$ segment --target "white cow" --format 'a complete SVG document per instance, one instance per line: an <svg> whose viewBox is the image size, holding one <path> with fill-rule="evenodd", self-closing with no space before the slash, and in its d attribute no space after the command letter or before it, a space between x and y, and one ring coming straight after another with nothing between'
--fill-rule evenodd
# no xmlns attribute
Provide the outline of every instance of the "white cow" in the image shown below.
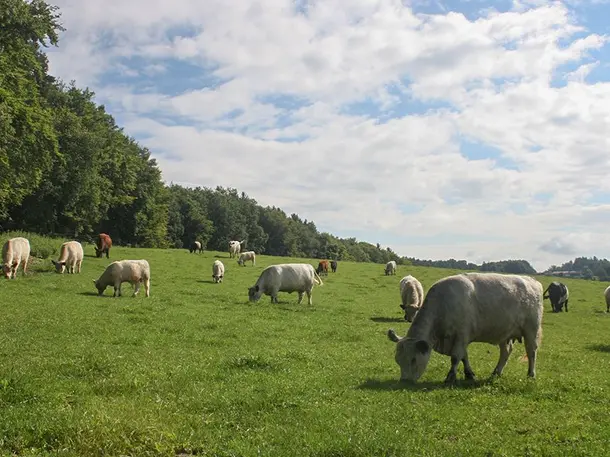
<svg viewBox="0 0 610 457"><path fill-rule="evenodd" d="M286 292L291 293L297 291L299 296L298 305L302 302L304 293L307 293L308 299L308 304L312 305L311 295L314 284L323 285L322 281L311 264L303 263L292 263L288 264L281 264L269 266L263 270L254 286L250 287L248 293L250 302L258 301L263 294L271 296L271 303L278 303L277 296L278 292Z"/></svg>
<svg viewBox="0 0 610 457"><path fill-rule="evenodd" d="M6 241L3 246L2 251L2 264L1 266L4 276L9 279L15 279L18 268L23 262L23 273L25 276L30 253L30 244L28 239L21 237L16 237Z"/></svg>
<svg viewBox="0 0 610 457"><path fill-rule="evenodd" d="M138 293L140 288L140 284L144 283L146 297L150 297L150 267L148 261L143 260L128 260L116 261L109 264L98 280L93 280L98 291L98 295L102 295L108 286L113 286L114 290L113 297L121 296L121 284L128 281L134 288L134 298Z"/></svg>
<svg viewBox="0 0 610 457"><path fill-rule="evenodd" d="M604 292L605 299L607 306L607 312L610 312L610 286L606 288Z"/></svg>
<svg viewBox="0 0 610 457"><path fill-rule="evenodd" d="M256 256L254 251L248 251L241 254L238 260L238 264L244 266L246 261L252 261L252 264L254 267L255 263L255 258Z"/></svg>
<svg viewBox="0 0 610 457"><path fill-rule="evenodd" d="M81 266L84 256L83 246L77 241L70 241L62 244L60 249L59 258L57 261L51 260L55 267L57 273L63 274L67 266L68 273L75 274L75 268L77 268L79 274L81 271Z"/></svg>
<svg viewBox="0 0 610 457"><path fill-rule="evenodd" d="M224 264L219 260L215 260L212 267L213 272L212 276L214 281L214 283L218 283L222 282L224 275Z"/></svg>
<svg viewBox="0 0 610 457"><path fill-rule="evenodd" d="M446 277L436 282L429 290L422 305L405 337L399 338L391 328L388 332L388 338L396 343L395 359L401 370L401 380L417 381L426 369L432 350L451 357L451 368L445 380L446 384L456 381L457 366L462 362L463 366L466 379L475 379L468 359L467 346L472 342L484 342L500 346L500 358L491 376L500 376L511 354L514 341L524 339L528 361L528 376L535 378L536 353L541 340L543 309L543 288L541 283L532 277L517 275L507 275L495 273L466 273Z"/></svg>
<svg viewBox="0 0 610 457"><path fill-rule="evenodd" d="M401 301L402 302L400 306L404 311L404 317L408 322L412 322L423 303L424 299L424 292L422 284L415 277L408 275L401 279L399 286L400 287Z"/></svg>
<svg viewBox="0 0 610 457"><path fill-rule="evenodd" d="M397 265L395 261L393 260L391 261L390 261L386 264L384 272L385 272L385 275L389 275L391 274L395 275L396 273Z"/></svg>
<svg viewBox="0 0 610 457"><path fill-rule="evenodd" d="M241 246L245 241L246 240L239 241L231 240L233 241L229 241L229 250L230 258L233 258L238 256L241 250Z"/></svg>

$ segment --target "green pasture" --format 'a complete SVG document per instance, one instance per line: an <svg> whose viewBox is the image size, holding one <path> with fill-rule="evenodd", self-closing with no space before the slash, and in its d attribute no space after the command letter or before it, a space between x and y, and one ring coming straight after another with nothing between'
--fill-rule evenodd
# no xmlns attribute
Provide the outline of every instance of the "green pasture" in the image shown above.
<svg viewBox="0 0 610 457"><path fill-rule="evenodd" d="M265 266L293 261L318 262L314 260L258 256L256 266L241 267L225 253L112 247L110 260L95 258L92 245L87 245L81 275L55 274L49 259L34 259L28 275L0 281L0 455L117 456L367 456L598 456L610 454L610 319L602 296L606 283L565 279L570 289L570 312L553 315L546 300L536 380L528 379L523 344L517 344L501 379L486 382L500 354L497 347L475 342L468 348L478 383L465 383L461 365L457 387L443 386L450 358L434 353L426 373L415 386L398 383L399 369L394 360L394 344L385 337L389 327L403 335L410 325L402 319L398 283L405 274L415 275L427 289L433 282L456 271L441 269L399 266L397 276L383 276L384 265L340 262L337 273L322 277L324 285L313 288L313 306L296 304L297 294L280 293L280 305L271 304L268 295L253 305L247 301L247 291ZM111 287L99 298L93 283L111 260L147 258L151 267L151 297L132 297L131 285L123 284L123 297L113 299ZM212 262L218 257L226 264L224 283L212 284ZM60 240L43 241L50 244L59 248ZM553 279L541 276L544 287Z"/></svg>

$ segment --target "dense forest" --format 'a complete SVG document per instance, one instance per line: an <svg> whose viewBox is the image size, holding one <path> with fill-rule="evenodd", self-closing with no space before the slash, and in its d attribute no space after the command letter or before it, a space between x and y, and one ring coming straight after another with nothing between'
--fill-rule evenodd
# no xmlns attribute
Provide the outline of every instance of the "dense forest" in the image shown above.
<svg viewBox="0 0 610 457"><path fill-rule="evenodd" d="M277 207L263 207L244 193L232 188L188 188L163 182L161 172L150 151L122 130L104 107L95 103L93 91L76 87L74 81L68 84L50 75L44 47L58 45L58 36L63 29L58 8L40 0L0 0L0 230L22 230L89 241L99 232L110 233L115 244L148 247L184 248L194 240L201 240L207 249L226 250L229 239L246 240L246 249L269 255L335 259L382 263L393 260L399 263L458 269L523 273L536 273L526 260L509 260L478 265L455 259L438 261L401 257L390 249L351 238L344 239L318 231L314 222L302 219L296 214L287 214ZM606 262L603 266L605 277L610 270ZM595 269L592 274L600 276L601 270Z"/></svg>

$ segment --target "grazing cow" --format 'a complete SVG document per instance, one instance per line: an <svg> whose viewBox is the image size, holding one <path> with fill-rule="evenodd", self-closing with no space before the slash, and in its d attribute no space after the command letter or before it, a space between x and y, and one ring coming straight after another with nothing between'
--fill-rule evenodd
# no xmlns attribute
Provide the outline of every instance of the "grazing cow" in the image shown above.
<svg viewBox="0 0 610 457"><path fill-rule="evenodd" d="M547 288L544 292L543 299L550 299L551 304L553 312L562 312L565 303L565 311L568 312L568 307L569 291L566 285L562 283L558 282L552 282Z"/></svg>
<svg viewBox="0 0 610 457"><path fill-rule="evenodd" d="M278 292L298 292L298 305L302 302L304 293L307 293L308 299L308 304L312 306L312 300L311 295L314 284L323 285L323 283L311 264L301 263L292 263L290 264L280 264L267 267L262 272L254 286L250 287L248 291L249 301L254 302L259 300L263 294L271 296L271 303L278 303L277 296Z"/></svg>
<svg viewBox="0 0 610 457"><path fill-rule="evenodd" d="M255 259L256 255L254 251L248 251L241 254L238 260L238 264L242 266L245 266L245 262L248 261L252 261L252 264L254 267L255 263Z"/></svg>
<svg viewBox="0 0 610 457"><path fill-rule="evenodd" d="M604 293L605 299L607 306L607 313L609 313L610 311L610 286L609 286L605 289Z"/></svg>
<svg viewBox="0 0 610 457"><path fill-rule="evenodd" d="M214 281L214 283L221 283L223 279L224 275L224 264L219 260L215 260L213 264L213 272L212 276Z"/></svg>
<svg viewBox="0 0 610 457"><path fill-rule="evenodd" d="M202 243L198 241L193 241L195 242L192 242L189 248L189 252L191 253L195 252L196 253L202 253L203 251Z"/></svg>
<svg viewBox="0 0 610 457"><path fill-rule="evenodd" d="M384 272L385 272L385 275L390 275L390 274L394 275L396 274L397 266L396 262L393 260L391 261L390 261L386 264Z"/></svg>
<svg viewBox="0 0 610 457"><path fill-rule="evenodd" d="M333 273L336 273L337 269L337 261L335 260L330 261L331 267Z"/></svg>
<svg viewBox="0 0 610 457"><path fill-rule="evenodd" d="M474 374L468 359L467 346L472 342L484 342L500 346L500 358L491 376L500 376L512 351L513 341L524 339L528 361L528 376L535 378L536 353L539 346L542 332L543 302L543 285L535 279L527 276L492 273L466 273L446 277L436 282L429 290L422 305L405 337L399 338L391 328L388 332L389 339L396 343L395 359L401 370L401 380L417 381L426 369L432 350L451 357L451 368L445 380L446 384L456 381L457 368L461 360L463 366L466 379L474 379Z"/></svg>
<svg viewBox="0 0 610 457"><path fill-rule="evenodd" d="M320 260L317 268L316 271L318 275L322 275L323 274L328 275L329 265L329 261L327 260L322 260L321 262Z"/></svg>
<svg viewBox="0 0 610 457"><path fill-rule="evenodd" d="M100 233L96 241L95 250L97 259L103 257L103 253L106 253L106 257L109 258L109 252L112 245L112 240L110 236L104 233Z"/></svg>
<svg viewBox="0 0 610 457"><path fill-rule="evenodd" d="M98 295L102 295L108 286L113 286L114 290L113 297L121 296L121 284L128 281L134 288L134 298L138 294L141 284L144 284L146 297L150 297L150 267L148 261L143 260L128 260L116 261L109 264L98 280L93 280L98 291Z"/></svg>
<svg viewBox="0 0 610 457"><path fill-rule="evenodd" d="M246 241L244 240L240 241L229 241L229 250L230 258L232 258L237 257L240 253L241 249L241 245Z"/></svg>
<svg viewBox="0 0 610 457"><path fill-rule="evenodd" d="M57 261L51 260L55 267L57 273L63 274L67 265L67 270L69 274L74 274L76 268L79 274L81 271L81 266L84 256L83 248L80 242L76 241L70 241L62 244L60 249L59 258Z"/></svg>
<svg viewBox="0 0 610 457"><path fill-rule="evenodd" d="M414 277L409 274L401 279L399 286L400 287L401 301L400 307L404 310L404 317L408 322L412 322L423 303L424 297L424 292L422 284Z"/></svg>
<svg viewBox="0 0 610 457"><path fill-rule="evenodd" d="M16 237L6 241L3 246L2 251L2 264L1 266L3 274L7 279L15 279L18 268L23 262L23 273L25 276L27 269L27 265L30 254L30 244L28 239L21 237Z"/></svg>

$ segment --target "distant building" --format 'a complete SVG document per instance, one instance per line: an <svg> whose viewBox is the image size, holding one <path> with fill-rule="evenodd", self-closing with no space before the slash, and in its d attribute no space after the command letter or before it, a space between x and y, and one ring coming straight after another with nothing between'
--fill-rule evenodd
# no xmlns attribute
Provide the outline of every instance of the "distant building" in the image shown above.
<svg viewBox="0 0 610 457"><path fill-rule="evenodd" d="M549 276L567 277L576 278L581 278L582 276L582 272L578 271L547 271L542 273L542 275Z"/></svg>

